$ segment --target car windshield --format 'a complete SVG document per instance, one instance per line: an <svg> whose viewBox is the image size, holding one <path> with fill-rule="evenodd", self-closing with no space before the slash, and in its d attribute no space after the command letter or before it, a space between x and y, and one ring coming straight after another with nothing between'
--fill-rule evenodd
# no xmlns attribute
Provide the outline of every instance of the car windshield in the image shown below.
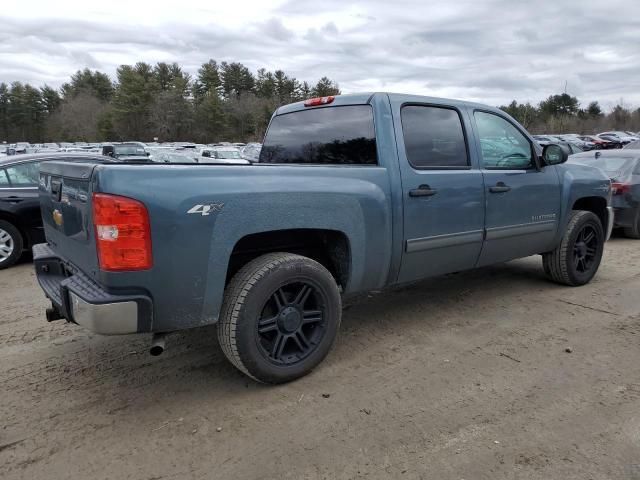
<svg viewBox="0 0 640 480"><path fill-rule="evenodd" d="M114 151L116 155L123 156L142 156L146 155L145 149L143 147L135 145L114 145Z"/></svg>
<svg viewBox="0 0 640 480"><path fill-rule="evenodd" d="M167 162L174 163L195 163L195 160L191 157L177 153L164 153Z"/></svg>
<svg viewBox="0 0 640 480"><path fill-rule="evenodd" d="M214 158L223 159L241 159L241 156L239 151L235 150L215 150L217 151L213 151L213 154Z"/></svg>

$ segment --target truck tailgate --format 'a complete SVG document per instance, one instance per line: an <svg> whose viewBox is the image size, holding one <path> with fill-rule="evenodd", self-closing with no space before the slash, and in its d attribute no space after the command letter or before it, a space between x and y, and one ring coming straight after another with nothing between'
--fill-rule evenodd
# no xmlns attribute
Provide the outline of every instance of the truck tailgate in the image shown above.
<svg viewBox="0 0 640 480"><path fill-rule="evenodd" d="M91 216L91 183L92 173L97 163L55 162L46 162L41 165L39 191L42 218L47 240L51 247L62 257L74 264L92 268L97 268L97 258Z"/></svg>

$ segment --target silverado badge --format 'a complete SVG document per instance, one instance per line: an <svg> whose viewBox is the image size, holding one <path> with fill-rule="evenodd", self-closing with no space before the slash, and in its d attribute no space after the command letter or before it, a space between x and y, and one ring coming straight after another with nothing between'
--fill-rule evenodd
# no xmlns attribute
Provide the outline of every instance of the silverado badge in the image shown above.
<svg viewBox="0 0 640 480"><path fill-rule="evenodd" d="M63 222L63 216L61 212L57 209L55 209L52 214L53 219L55 224L59 226L62 226Z"/></svg>

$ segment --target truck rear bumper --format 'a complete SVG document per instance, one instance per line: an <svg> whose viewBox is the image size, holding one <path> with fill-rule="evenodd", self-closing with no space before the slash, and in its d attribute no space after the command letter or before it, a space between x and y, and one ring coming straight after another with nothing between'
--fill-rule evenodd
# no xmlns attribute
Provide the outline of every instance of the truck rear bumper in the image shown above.
<svg viewBox="0 0 640 480"><path fill-rule="evenodd" d="M150 332L152 323L152 302L149 296L142 294L112 294L98 284L57 256L47 244L38 244L33 247L34 264L38 281L45 294L51 301L53 306L61 316L96 333L108 335Z"/></svg>
<svg viewBox="0 0 640 480"><path fill-rule="evenodd" d="M119 334L138 333L138 307L136 301L121 301L112 303L98 304L93 304L86 301L70 289L69 294L71 316L74 322L96 333L108 335Z"/></svg>

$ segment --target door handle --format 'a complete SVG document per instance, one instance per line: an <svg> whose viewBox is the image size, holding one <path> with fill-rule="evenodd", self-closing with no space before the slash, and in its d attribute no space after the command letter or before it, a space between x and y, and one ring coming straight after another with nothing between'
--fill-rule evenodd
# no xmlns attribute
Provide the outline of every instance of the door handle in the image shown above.
<svg viewBox="0 0 640 480"><path fill-rule="evenodd" d="M509 192L512 188L504 184L504 182L499 182L494 186L490 187L489 189L491 193L502 193Z"/></svg>
<svg viewBox="0 0 640 480"><path fill-rule="evenodd" d="M436 194L437 194L437 190L433 189L428 185L421 185L416 189L410 190L409 192L409 196L412 197L423 197L432 196Z"/></svg>
<svg viewBox="0 0 640 480"><path fill-rule="evenodd" d="M18 203L24 200L23 198L16 196L9 196L5 198L9 203Z"/></svg>

